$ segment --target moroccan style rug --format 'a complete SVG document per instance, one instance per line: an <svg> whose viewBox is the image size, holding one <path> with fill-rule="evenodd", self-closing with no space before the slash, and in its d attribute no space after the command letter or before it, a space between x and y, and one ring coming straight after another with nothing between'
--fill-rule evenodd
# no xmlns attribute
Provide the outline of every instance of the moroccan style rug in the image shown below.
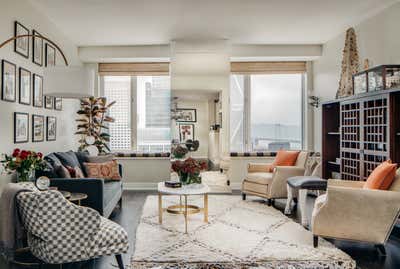
<svg viewBox="0 0 400 269"><path fill-rule="evenodd" d="M174 215L164 212L162 225L158 225L158 207L157 196L149 196L146 200L140 222L136 234L136 243L131 265L136 269L164 269L168 268L209 269L270 269L274 268L285 269L352 269L356 267L355 261L349 256L322 238L318 248L314 248L312 244L312 234L277 210L257 201L251 201L251 197L246 201L242 201L240 196L224 195L209 195L209 223L203 223L203 213L189 215L188 234L184 234L184 217L180 215ZM163 207L179 203L179 197L173 196L163 196ZM191 196L188 202L203 207L203 196Z"/></svg>

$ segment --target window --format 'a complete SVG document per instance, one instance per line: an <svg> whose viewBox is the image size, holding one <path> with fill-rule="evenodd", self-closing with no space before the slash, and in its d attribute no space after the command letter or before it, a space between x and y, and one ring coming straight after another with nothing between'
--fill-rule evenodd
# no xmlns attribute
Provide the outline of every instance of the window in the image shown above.
<svg viewBox="0 0 400 269"><path fill-rule="evenodd" d="M165 152L170 150L170 80L169 76L103 76L104 94L110 101L117 100L116 104L110 109L110 115L116 119L116 123L110 124L110 147L112 151L125 150L131 150L145 152Z"/></svg>
<svg viewBox="0 0 400 269"><path fill-rule="evenodd" d="M302 149L302 113L303 73L298 74L255 74L245 75L237 74L231 75L231 91L230 95L231 111L230 117L231 147L231 151L243 152L244 151L276 151L280 149Z"/></svg>

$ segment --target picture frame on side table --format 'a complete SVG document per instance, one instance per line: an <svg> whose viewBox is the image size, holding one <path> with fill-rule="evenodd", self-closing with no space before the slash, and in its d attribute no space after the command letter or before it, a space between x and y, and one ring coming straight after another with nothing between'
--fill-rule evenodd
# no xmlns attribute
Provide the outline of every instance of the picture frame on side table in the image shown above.
<svg viewBox="0 0 400 269"><path fill-rule="evenodd" d="M44 105L46 109L53 109L54 107L54 98L50 96L44 96Z"/></svg>
<svg viewBox="0 0 400 269"><path fill-rule="evenodd" d="M33 36L32 39L32 62L40 66L43 66L43 39ZM34 31L33 29L32 34L37 36L41 36L35 29Z"/></svg>
<svg viewBox="0 0 400 269"><path fill-rule="evenodd" d="M188 140L189 139L194 140L194 124L179 124L179 130L180 142L184 142Z"/></svg>
<svg viewBox="0 0 400 269"><path fill-rule="evenodd" d="M28 70L21 67L19 69L19 102L20 104L29 105L31 104L31 84L32 86L31 80L32 82L31 76L31 72Z"/></svg>
<svg viewBox="0 0 400 269"><path fill-rule="evenodd" d="M12 63L5 60L2 60L1 82L2 88L2 100L10 102L15 102L16 100L16 65Z"/></svg>
<svg viewBox="0 0 400 269"><path fill-rule="evenodd" d="M27 113L18 112L14 112L14 143L25 143L29 141L29 114Z"/></svg>
<svg viewBox="0 0 400 269"><path fill-rule="evenodd" d="M55 66L56 64L56 52L55 48L51 45L47 43L45 45L45 65L46 67L51 66Z"/></svg>
<svg viewBox="0 0 400 269"><path fill-rule="evenodd" d="M62 109L62 98L60 97L54 97L54 106L55 110L61 111Z"/></svg>
<svg viewBox="0 0 400 269"><path fill-rule="evenodd" d="M29 58L29 38L28 36L26 37L22 37L15 40L14 41L14 52L15 52L26 58ZM24 35L29 35L30 32L29 29L24 26L19 22L15 20L14 25L14 37Z"/></svg>
<svg viewBox="0 0 400 269"><path fill-rule="evenodd" d="M46 140L49 141L54 141L56 140L57 132L57 118L52 116L47 116L46 123Z"/></svg>
<svg viewBox="0 0 400 269"><path fill-rule="evenodd" d="M40 142L44 141L44 116L40 115L37 115L33 114L32 117L32 142Z"/></svg>
<svg viewBox="0 0 400 269"><path fill-rule="evenodd" d="M33 74L33 106L36 107L43 107L43 80L42 76L35 74Z"/></svg>

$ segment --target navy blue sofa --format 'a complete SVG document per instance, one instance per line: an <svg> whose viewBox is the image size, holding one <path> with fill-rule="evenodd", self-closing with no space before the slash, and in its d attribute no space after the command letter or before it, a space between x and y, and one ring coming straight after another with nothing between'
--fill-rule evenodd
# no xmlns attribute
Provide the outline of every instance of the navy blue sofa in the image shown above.
<svg viewBox="0 0 400 269"><path fill-rule="evenodd" d="M67 151L69 152L58 152L52 153L44 157L47 168L39 172L39 175L44 175L50 178L51 186L56 187L60 190L83 193L87 194L88 198L81 201L81 205L84 206L90 207L96 210L103 216L107 218L110 216L117 204L122 208L122 180L119 181L94 178L60 178L57 172L57 167L61 165L74 167L79 166L84 173L86 173L82 163L86 162L87 154L79 152ZM122 177L122 166L119 164L119 172Z"/></svg>

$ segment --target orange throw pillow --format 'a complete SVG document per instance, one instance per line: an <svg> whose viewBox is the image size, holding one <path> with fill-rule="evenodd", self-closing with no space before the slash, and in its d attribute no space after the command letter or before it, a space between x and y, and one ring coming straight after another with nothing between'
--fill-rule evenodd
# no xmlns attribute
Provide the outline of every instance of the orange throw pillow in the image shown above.
<svg viewBox="0 0 400 269"><path fill-rule="evenodd" d="M396 175L397 164L395 164L391 163L391 160L387 160L375 168L368 178L364 186L365 189L373 189L388 190L394 179Z"/></svg>
<svg viewBox="0 0 400 269"><path fill-rule="evenodd" d="M101 163L84 163L84 165L87 175L88 178L99 178L108 179L118 180L122 179L119 173L118 164L116 160L113 160L113 161Z"/></svg>
<svg viewBox="0 0 400 269"><path fill-rule="evenodd" d="M279 150L274 161L271 166L270 171L271 173L275 167L278 166L294 166L296 163L300 151L287 151Z"/></svg>

